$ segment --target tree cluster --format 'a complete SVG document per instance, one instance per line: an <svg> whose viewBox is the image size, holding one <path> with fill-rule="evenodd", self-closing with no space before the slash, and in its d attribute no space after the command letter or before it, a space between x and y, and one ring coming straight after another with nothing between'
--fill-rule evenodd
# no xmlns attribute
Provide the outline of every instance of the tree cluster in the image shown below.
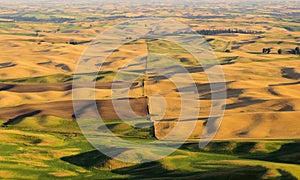
<svg viewBox="0 0 300 180"><path fill-rule="evenodd" d="M204 30L198 30L197 33L204 35L214 35L226 33L232 33L249 34L261 34L265 32L261 31L249 30L244 30L233 28L235 29L228 28L230 29L218 29L208 30L202 29Z"/></svg>
<svg viewBox="0 0 300 180"><path fill-rule="evenodd" d="M262 52L264 53L262 54L270 54L271 52L271 48L263 48Z"/></svg>
<svg viewBox="0 0 300 180"><path fill-rule="evenodd" d="M300 50L299 47L295 47L297 48L286 51L285 52L291 54L300 54ZM271 48L263 48L262 51L263 54L270 54L271 52ZM282 49L278 49L278 54L283 54L284 52Z"/></svg>

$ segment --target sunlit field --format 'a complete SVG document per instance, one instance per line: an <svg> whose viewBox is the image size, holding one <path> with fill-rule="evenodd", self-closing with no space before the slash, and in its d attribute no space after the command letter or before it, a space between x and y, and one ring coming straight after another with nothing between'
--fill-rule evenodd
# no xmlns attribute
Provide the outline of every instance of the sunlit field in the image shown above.
<svg viewBox="0 0 300 180"><path fill-rule="evenodd" d="M44 0L40 1L12 1L4 0L0 8L0 178L11 179L184 179L300 179L300 50L300 6L298 0L276 1L197 1L167 1L159 2L131 0L127 2L69 1ZM161 54L170 57L177 63L186 68L195 82L199 97L197 101L200 106L195 128L186 142L177 150L170 155L160 160L139 164L119 161L103 154L97 150L87 141L77 123L72 102L72 90L81 89L86 87L72 87L77 64L84 51L99 34L117 24L128 20L152 17L170 19L183 23L202 35L206 42L212 49L224 73L227 93L225 111L221 125L213 139L205 148L199 149L198 144L210 116L212 103L212 95L210 83L203 66L187 50L171 42L159 39L134 39L112 51L95 76L95 99L100 106L99 111L108 129L120 138L135 142L144 143L162 139L175 127L180 113L180 96L174 84L158 74L145 75L136 79L129 92L131 106L137 114L151 116L141 121L153 122L153 127L140 128L132 126L122 121L115 112L112 103L112 84L120 69L133 59L146 53ZM169 106L161 120L154 116L161 105L151 106L151 95L161 94ZM127 73L117 77L128 81L133 74ZM159 64L157 59L149 59L149 66ZM140 70L141 64L133 64L134 70ZM190 34L181 33L186 37Z"/></svg>

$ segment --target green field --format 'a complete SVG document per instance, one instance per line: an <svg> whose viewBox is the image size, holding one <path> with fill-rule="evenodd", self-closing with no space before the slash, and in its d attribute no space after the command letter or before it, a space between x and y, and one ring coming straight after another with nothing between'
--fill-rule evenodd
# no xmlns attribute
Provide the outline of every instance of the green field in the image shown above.
<svg viewBox="0 0 300 180"><path fill-rule="evenodd" d="M292 179L296 179L300 177L299 141L287 140L253 140L213 141L205 149L199 149L197 143L193 142L187 143L171 155L159 161L141 164L132 164L120 162L111 159L102 154L91 146L80 132L76 122L71 120L59 119L52 117L42 117L38 118L28 118L15 125L0 128L2 140L0 144L2 152L0 158L0 177L12 179L51 179L55 178L64 179L81 179L85 178L104 179L153 179L157 178L170 179L178 178L185 179ZM151 141L151 134L145 135L146 130L133 129L128 125L115 121L107 121L107 126L115 133L132 140L144 139L145 142ZM149 139L145 139L148 135Z"/></svg>

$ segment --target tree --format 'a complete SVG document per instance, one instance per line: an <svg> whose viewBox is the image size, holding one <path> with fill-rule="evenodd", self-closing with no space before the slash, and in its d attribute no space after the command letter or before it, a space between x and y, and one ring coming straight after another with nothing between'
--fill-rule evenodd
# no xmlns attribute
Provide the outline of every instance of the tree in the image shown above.
<svg viewBox="0 0 300 180"><path fill-rule="evenodd" d="M295 50L295 54L300 54L300 50L299 47L296 47Z"/></svg>
<svg viewBox="0 0 300 180"><path fill-rule="evenodd" d="M69 44L73 45L77 45L80 44L76 41L70 41Z"/></svg>
<svg viewBox="0 0 300 180"><path fill-rule="evenodd" d="M40 31L41 33L41 30L35 30L36 36L40 35L39 34Z"/></svg>
<svg viewBox="0 0 300 180"><path fill-rule="evenodd" d="M278 54L282 54L282 49L278 49Z"/></svg>

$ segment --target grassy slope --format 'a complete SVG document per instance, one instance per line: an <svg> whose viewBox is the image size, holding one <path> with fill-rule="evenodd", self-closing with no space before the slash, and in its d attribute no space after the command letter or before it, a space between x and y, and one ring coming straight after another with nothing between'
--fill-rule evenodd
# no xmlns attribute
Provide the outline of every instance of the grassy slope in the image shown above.
<svg viewBox="0 0 300 180"><path fill-rule="evenodd" d="M172 179L180 177L182 179L200 178L203 179L237 179L243 178L255 179L262 178L266 179L275 178L293 179L300 178L299 153L299 142L290 140L286 141L282 140L274 141L263 140L251 141L217 141L212 143L202 151L197 148L197 144L193 143L186 144L170 156L155 162L136 165L123 163L111 160L93 148L80 133L76 122L69 120L61 119L53 117L45 117L41 118L28 118L20 124L0 129L0 134L2 140L0 144L2 152L0 166L0 177L5 178L23 178L28 179L37 178L48 179L57 178L68 179L71 177L77 179L87 178L96 179L138 179L145 178L152 179L156 178ZM133 140L137 138L145 138L145 130L133 129L116 121L108 121L108 127L114 132Z"/></svg>

